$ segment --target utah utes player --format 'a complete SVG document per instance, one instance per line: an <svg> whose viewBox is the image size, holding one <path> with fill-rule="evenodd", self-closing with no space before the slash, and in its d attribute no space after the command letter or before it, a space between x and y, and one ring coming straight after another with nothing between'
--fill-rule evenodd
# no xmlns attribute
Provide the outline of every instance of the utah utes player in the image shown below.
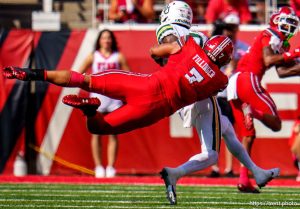
<svg viewBox="0 0 300 209"><path fill-rule="evenodd" d="M176 204L176 182L182 177L191 173L202 170L217 162L220 142L220 130L225 137L226 135L225 142L230 151L247 167L253 172L256 182L260 187L264 185L273 178L279 175L279 169L264 170L255 165L250 158L248 154L236 137L234 130L227 117L221 115L215 97L210 97L210 98L198 101L179 110L178 112L183 119L184 127L189 127L194 126L198 133L201 145L201 153L194 155L185 163L175 168L166 167L160 172L165 183L167 192L167 198L171 204ZM194 41L203 47L208 38L202 33L189 30L192 22L192 10L185 2L179 1L173 1L165 7L160 16L161 24L156 31L157 40L159 44L176 42L177 41L188 35L193 37ZM168 60L162 57L156 57L156 61L161 65L167 64Z"/></svg>
<svg viewBox="0 0 300 209"><path fill-rule="evenodd" d="M255 39L252 45L244 57L242 57L237 67L237 73L231 77L227 88L228 92L228 100L231 100L234 116L238 127L237 130L239 136L242 137L242 142L248 152L250 153L255 135L255 130L253 124L253 117L259 120L270 129L278 132L281 128L281 122L274 102L266 90L261 86L261 81L265 73L270 67L274 66L280 78L291 76L300 75L300 65L295 63L294 59L300 56L300 49L298 48L290 52L288 51L290 47L288 41L296 32L299 24L298 18L290 7L282 7L278 13L273 14L270 20L270 27L262 31ZM251 192L256 193L257 191L249 181L247 168L241 166L238 188L241 192Z"/></svg>
<svg viewBox="0 0 300 209"><path fill-rule="evenodd" d="M7 67L3 69L3 74L6 78L24 80L40 80L49 82L59 86L70 87L79 87L90 92L94 92L108 96L112 98L122 100L124 105L118 109L106 115L96 112L100 102L97 98L85 98L74 95L68 95L63 98L63 102L68 105L81 109L87 117L87 125L90 132L94 134L119 134L150 125L164 118L169 116L179 109L183 107L216 94L227 86L228 78L218 69L223 65L228 63L231 59L233 47L230 39L224 36L216 36L207 41L203 49L197 45L193 39L188 37L180 41L171 43L167 43L155 46L150 49L150 54L154 57L169 57L168 64L160 70L152 74L143 74L110 70L93 75L83 75L74 71L63 70L61 71L50 71L42 69L30 69L14 67Z"/></svg>

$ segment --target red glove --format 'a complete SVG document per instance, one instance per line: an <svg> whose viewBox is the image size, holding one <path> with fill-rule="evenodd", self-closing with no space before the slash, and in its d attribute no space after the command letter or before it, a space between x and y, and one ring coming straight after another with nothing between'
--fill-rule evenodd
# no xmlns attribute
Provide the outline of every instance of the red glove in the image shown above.
<svg viewBox="0 0 300 209"><path fill-rule="evenodd" d="M283 57L285 62L287 62L293 60L295 58L300 57L300 47L298 48L297 48L292 52L287 52L283 53Z"/></svg>

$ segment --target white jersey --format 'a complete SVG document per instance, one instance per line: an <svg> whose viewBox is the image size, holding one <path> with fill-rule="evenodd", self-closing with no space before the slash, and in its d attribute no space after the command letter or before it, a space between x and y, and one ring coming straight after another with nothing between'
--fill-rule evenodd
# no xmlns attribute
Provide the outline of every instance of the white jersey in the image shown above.
<svg viewBox="0 0 300 209"><path fill-rule="evenodd" d="M105 71L106 70L116 69L120 69L119 58L119 54L118 52L114 52L108 57L104 57L99 51L95 51L93 57L92 70L92 74L94 74ZM96 97L100 99L101 103L101 104L97 110L100 112L104 113L111 112L117 109L122 106L122 101L118 100L112 99L103 95L95 93L90 93L91 97Z"/></svg>
<svg viewBox="0 0 300 209"><path fill-rule="evenodd" d="M93 74L105 71L106 70L116 69L120 69L119 60L119 54L118 52L114 52L108 57L104 57L99 51L95 51L93 56L92 73Z"/></svg>

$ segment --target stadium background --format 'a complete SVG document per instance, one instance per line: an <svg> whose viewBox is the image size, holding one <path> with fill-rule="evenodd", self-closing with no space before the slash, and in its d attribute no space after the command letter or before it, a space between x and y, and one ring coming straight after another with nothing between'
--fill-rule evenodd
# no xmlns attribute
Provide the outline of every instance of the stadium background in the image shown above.
<svg viewBox="0 0 300 209"><path fill-rule="evenodd" d="M61 103L61 96L72 93L88 94L86 92L73 89L62 88L40 82L23 82L12 80L5 80L0 75L0 173L11 175L15 158L19 150L25 150L30 173L69 175L86 173L66 167L46 156L47 154L56 156L68 162L93 170L93 162L90 147L90 136L86 128L85 119L80 111L71 109ZM118 156L116 163L118 174L155 174L164 166L175 166L185 161L191 156L199 152L200 147L198 137L195 131L191 129L183 129L177 114L152 126L121 135ZM38 32L24 29L22 30L9 30L3 31L0 41L0 67L12 65L21 66L33 65L38 68L57 69L77 69L85 57L91 52L99 30L95 29L52 32ZM265 168L280 166L282 175L295 175L297 171L294 167L288 145L288 139L290 135L293 121L299 114L300 78L279 79L274 70L270 70L265 77L264 84L276 102L283 121L282 131L275 133L268 130L261 124L257 122L255 124L258 130L258 138L255 142L252 155L255 162ZM110 28L115 31L121 50L125 55L132 70L136 72L147 73L160 69L150 58L148 53L149 47L155 43L155 25L149 25L144 27L133 27L123 26ZM242 26L238 37L244 41L250 43L257 32L265 26ZM293 46L299 45L299 35L292 39ZM223 149L221 150L220 167L224 167ZM208 27L202 26L195 28L203 32L207 32ZM235 162L234 167L237 173L239 165ZM34 145L40 152L33 150ZM209 170L200 172L206 174Z"/></svg>

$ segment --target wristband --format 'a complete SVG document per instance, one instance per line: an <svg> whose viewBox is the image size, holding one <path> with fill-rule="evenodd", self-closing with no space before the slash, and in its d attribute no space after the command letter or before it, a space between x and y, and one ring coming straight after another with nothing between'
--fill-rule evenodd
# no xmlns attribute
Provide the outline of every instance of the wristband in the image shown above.
<svg viewBox="0 0 300 209"><path fill-rule="evenodd" d="M294 59L294 55L293 57L292 53L288 52L284 52L286 53L283 53L283 58L285 62L292 61L290 60Z"/></svg>

